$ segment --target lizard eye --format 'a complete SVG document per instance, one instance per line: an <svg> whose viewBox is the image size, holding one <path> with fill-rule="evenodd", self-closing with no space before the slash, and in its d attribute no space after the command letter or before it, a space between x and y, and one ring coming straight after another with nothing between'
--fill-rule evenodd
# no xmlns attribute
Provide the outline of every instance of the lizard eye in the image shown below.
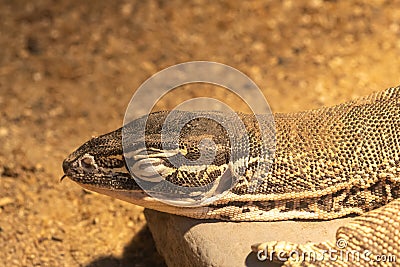
<svg viewBox="0 0 400 267"><path fill-rule="evenodd" d="M81 161L81 165L82 167L87 169L91 169L95 167L94 159L91 157L83 157Z"/></svg>

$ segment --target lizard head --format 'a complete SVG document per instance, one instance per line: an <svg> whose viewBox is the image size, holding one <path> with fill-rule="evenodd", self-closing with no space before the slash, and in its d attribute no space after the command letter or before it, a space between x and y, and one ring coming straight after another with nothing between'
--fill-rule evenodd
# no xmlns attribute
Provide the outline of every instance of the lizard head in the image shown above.
<svg viewBox="0 0 400 267"><path fill-rule="evenodd" d="M65 175L81 185L93 185L101 188L134 190L137 186L131 180L131 176L125 164L121 141L121 128L113 132L93 138L85 143L67 157L63 162L63 168Z"/></svg>
<svg viewBox="0 0 400 267"><path fill-rule="evenodd" d="M64 177L68 177L83 187L87 189L129 201L135 204L146 206L139 202L148 197L142 188L144 186L147 193L166 188L160 182L165 181L179 188L195 188L207 185L221 178L228 168L230 152L229 147L229 139L226 132L222 126L214 120L200 116L192 120L188 120L183 127L179 127L177 121L172 120L167 127L163 127L169 112L156 112L135 120L116 131L93 138L85 143L67 157L63 163ZM182 118L188 112L180 112L178 117ZM141 134L141 129L145 130Z"/></svg>

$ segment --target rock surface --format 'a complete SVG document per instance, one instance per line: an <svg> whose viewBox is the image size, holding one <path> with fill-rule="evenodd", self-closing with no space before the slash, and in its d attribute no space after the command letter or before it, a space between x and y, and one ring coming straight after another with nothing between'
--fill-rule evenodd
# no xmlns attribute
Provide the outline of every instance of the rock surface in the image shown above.
<svg viewBox="0 0 400 267"><path fill-rule="evenodd" d="M255 243L278 240L281 241L285 240L300 243L304 243L308 241L318 242L329 240L334 240L337 228L352 220L348 218L326 221L300 221L264 222L243 222L239 223L229 222L198 220L164 213L145 209L145 216L159 252L164 258L168 266L216 266L220 267L227 266L250 266L254 267L263 266L281 266L275 263L258 261L256 254L251 252L250 246Z"/></svg>

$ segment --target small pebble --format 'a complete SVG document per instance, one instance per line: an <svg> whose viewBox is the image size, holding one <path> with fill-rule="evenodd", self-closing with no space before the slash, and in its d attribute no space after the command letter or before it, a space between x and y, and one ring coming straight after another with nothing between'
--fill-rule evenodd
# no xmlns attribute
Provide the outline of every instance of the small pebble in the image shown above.
<svg viewBox="0 0 400 267"><path fill-rule="evenodd" d="M2 197L4 198L0 198L0 207L6 206L6 205L14 203L14 199L7 197Z"/></svg>

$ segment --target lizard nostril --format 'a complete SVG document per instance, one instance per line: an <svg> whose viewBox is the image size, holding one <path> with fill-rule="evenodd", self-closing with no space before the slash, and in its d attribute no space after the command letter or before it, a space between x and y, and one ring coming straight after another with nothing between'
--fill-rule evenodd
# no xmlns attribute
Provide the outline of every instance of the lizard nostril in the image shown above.
<svg viewBox="0 0 400 267"><path fill-rule="evenodd" d="M83 171L84 171L87 173L93 172L97 167L94 157L88 154L86 154L80 159L79 164L79 166L82 167Z"/></svg>
<svg viewBox="0 0 400 267"><path fill-rule="evenodd" d="M94 161L92 157L86 157L82 159L81 162L82 167L89 169L93 168L94 166Z"/></svg>

